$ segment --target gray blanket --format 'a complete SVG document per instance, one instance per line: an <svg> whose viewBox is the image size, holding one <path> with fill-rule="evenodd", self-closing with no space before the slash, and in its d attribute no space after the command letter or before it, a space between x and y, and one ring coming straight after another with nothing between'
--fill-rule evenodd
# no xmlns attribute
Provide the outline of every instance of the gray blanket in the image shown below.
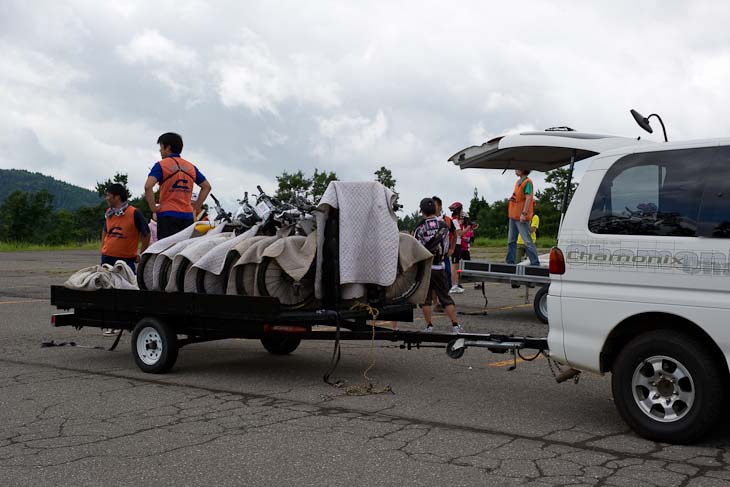
<svg viewBox="0 0 730 487"><path fill-rule="evenodd" d="M339 268L342 299L359 298L365 294L364 284L375 284L387 287L394 282L397 270L399 237L396 217L392 208L396 195L390 190L377 182L349 182L335 181L330 183L318 205L317 220L317 273L315 283L315 296L322 298L321 285L322 250L326 220L333 208L339 209Z"/></svg>

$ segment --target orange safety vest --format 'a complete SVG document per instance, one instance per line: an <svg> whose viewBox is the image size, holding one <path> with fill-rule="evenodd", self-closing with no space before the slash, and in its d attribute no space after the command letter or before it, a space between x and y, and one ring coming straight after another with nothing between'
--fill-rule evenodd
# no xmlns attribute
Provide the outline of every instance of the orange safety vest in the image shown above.
<svg viewBox="0 0 730 487"><path fill-rule="evenodd" d="M130 205L125 211L123 215L118 216L114 215L106 219L106 232L103 243L102 250L102 255L121 258L136 258L138 251L139 232L135 225L134 215L137 210Z"/></svg>
<svg viewBox="0 0 730 487"><path fill-rule="evenodd" d="M163 177L160 183L159 212L166 212L170 211L184 213L193 213L192 200L193 187L196 177L197 172L193 164L179 157L168 157L160 161L160 165Z"/></svg>
<svg viewBox="0 0 730 487"><path fill-rule="evenodd" d="M526 198L524 191L526 184L532 182L527 176L521 184L519 178L515 184L514 191L509 200L508 211L508 215L509 219L520 220L521 215L524 210L524 205ZM530 202L528 213L525 217L526 221L530 222L532 218L534 210L534 183L533 186L533 197Z"/></svg>

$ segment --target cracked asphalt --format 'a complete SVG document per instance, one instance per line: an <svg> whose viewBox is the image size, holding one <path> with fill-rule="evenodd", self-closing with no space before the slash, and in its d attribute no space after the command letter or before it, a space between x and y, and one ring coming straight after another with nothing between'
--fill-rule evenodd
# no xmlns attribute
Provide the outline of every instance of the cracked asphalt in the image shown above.
<svg viewBox="0 0 730 487"><path fill-rule="evenodd" d="M376 364L369 374L376 386L390 386L394 393L352 397L322 381L333 349L330 342L306 342L290 356L270 356L256 341L228 340L183 347L176 365L168 375L145 375L135 366L126 334L114 353L92 348L111 344L97 329L51 329L50 322L49 285L62 283L74 270L97 262L95 252L0 253L0 482L3 486L40 485L370 485L427 486L447 485L730 486L730 429L726 423L699 445L675 446L644 441L628 430L613 407L608 377L583 376L579 384L556 384L544 359L521 363L515 371L507 371L506 356L470 348L461 360L450 360L440 347L406 351L385 343L344 343L342 361L332 377L353 385L361 383L372 352ZM461 315L460 321L468 331L492 331L543 336L548 332L524 302L524 290L502 285L488 285L489 309L487 316ZM459 310L477 312L484 303L480 293L467 284L467 293L456 297ZM76 341L77 347L40 348L41 341ZM435 327L448 329L448 319L436 314ZM423 327L421 320L401 328Z"/></svg>

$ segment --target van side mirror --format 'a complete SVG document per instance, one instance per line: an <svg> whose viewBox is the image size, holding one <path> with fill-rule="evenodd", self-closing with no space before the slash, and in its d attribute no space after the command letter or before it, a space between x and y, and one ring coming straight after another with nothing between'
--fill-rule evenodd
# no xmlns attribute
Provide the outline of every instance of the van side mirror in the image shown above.
<svg viewBox="0 0 730 487"><path fill-rule="evenodd" d="M653 129L651 127L649 123L649 118L656 117L659 121L662 127L665 141L666 142L668 141L665 127L661 118L658 114L652 114L647 117L645 117L635 110L631 108L630 112L633 117L639 126L643 129L649 133L653 133Z"/></svg>
<svg viewBox="0 0 730 487"><path fill-rule="evenodd" d="M649 133L653 133L653 130L650 125L648 119L635 110L631 108L630 112L637 123L640 127Z"/></svg>

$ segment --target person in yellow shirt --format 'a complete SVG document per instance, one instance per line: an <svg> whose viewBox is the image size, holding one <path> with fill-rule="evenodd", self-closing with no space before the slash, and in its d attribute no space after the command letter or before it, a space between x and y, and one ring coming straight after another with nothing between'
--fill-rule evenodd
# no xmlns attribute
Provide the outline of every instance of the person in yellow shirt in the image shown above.
<svg viewBox="0 0 730 487"><path fill-rule="evenodd" d="M523 240L521 235L518 234L517 243L517 262L521 262L525 257L526 253L524 240ZM530 223L530 227L531 237L534 244L536 241L536 232L539 226L540 219L538 215L534 214Z"/></svg>

